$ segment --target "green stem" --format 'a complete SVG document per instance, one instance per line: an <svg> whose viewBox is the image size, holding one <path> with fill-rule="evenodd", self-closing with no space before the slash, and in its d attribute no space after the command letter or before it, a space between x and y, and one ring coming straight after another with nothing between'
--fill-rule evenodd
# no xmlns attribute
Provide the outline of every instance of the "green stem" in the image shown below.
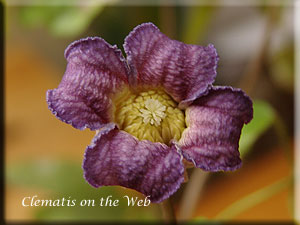
<svg viewBox="0 0 300 225"><path fill-rule="evenodd" d="M185 189L184 190L183 196L180 205L180 207L178 219L180 220L184 220L184 221L188 220L192 217L196 207L199 199L202 193L203 187L210 173L202 171L201 169L195 168L193 172L192 173L191 177L187 184Z"/></svg>
<svg viewBox="0 0 300 225"><path fill-rule="evenodd" d="M173 205L170 198L167 199L161 203L160 204L163 214L163 218L166 223L170 223L175 224L176 222L176 218L174 210Z"/></svg>
<svg viewBox="0 0 300 225"><path fill-rule="evenodd" d="M160 28L161 26L163 33L172 38L176 38L176 11L174 5L173 6L174 2L173 0L163 0L162 2L161 0L162 7L159 7L159 12L160 24Z"/></svg>
<svg viewBox="0 0 300 225"><path fill-rule="evenodd" d="M266 57L268 50L272 33L272 32L277 21L277 18L279 13L277 8L275 7L271 7L268 12L267 14L266 23L264 31L264 35L259 46L258 51L253 57L250 61L245 71L242 79L239 84L239 87L245 91L247 93L251 93L254 89L257 82L262 74L262 69L264 62L265 64Z"/></svg>
<svg viewBox="0 0 300 225"><path fill-rule="evenodd" d="M226 220L231 219L235 217L244 211L266 200L275 194L279 193L282 190L292 184L292 180L291 176L288 176L274 183L256 191L235 202L216 215L215 218L217 220Z"/></svg>

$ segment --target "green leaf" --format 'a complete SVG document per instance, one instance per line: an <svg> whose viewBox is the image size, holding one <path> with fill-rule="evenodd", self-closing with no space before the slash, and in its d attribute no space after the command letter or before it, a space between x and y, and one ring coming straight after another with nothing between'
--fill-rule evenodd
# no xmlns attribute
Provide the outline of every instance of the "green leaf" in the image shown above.
<svg viewBox="0 0 300 225"><path fill-rule="evenodd" d="M63 37L66 36L75 36L83 32L94 18L102 9L104 7L98 6L95 6L91 7L87 7L83 8L75 7L69 7L65 12L58 15L57 15L51 23L49 23L50 32L54 35Z"/></svg>
<svg viewBox="0 0 300 225"><path fill-rule="evenodd" d="M101 12L105 5L98 4L94 6L33 6L28 6L20 8L19 18L23 25L33 28L46 28L53 35L59 37L65 37L74 36L78 35L88 28L89 25L96 16Z"/></svg>
<svg viewBox="0 0 300 225"><path fill-rule="evenodd" d="M255 100L253 103L253 117L252 121L243 127L239 145L239 146L240 151L242 159L246 155L258 138L274 123L276 116L276 114L274 110L271 105L264 101L260 100Z"/></svg>
<svg viewBox="0 0 300 225"><path fill-rule="evenodd" d="M9 183L35 188L42 188L47 190L51 190L58 193L67 192L74 192L78 187L85 188L85 184L81 181L83 176L81 168L74 163L70 162L55 161L53 160L42 159L38 160L30 161L9 166L6 171L6 176Z"/></svg>
<svg viewBox="0 0 300 225"><path fill-rule="evenodd" d="M228 220L234 218L241 213L268 199L274 195L278 193L284 189L290 187L288 188L292 187L293 182L293 178L291 176L287 176L277 181L254 192L249 194L242 198L236 201L227 207L216 215L215 218L216 219Z"/></svg>

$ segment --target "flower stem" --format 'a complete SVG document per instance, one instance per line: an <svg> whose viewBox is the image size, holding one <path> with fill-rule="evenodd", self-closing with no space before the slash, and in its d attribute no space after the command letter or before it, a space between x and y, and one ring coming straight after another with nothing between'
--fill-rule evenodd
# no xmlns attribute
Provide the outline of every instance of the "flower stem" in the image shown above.
<svg viewBox="0 0 300 225"><path fill-rule="evenodd" d="M168 199L167 199L161 203L160 204L163 214L163 218L166 223L169 223L176 224L176 218L174 210L173 205L170 198Z"/></svg>
<svg viewBox="0 0 300 225"><path fill-rule="evenodd" d="M294 168L293 153L293 149L291 145L291 141L288 132L288 130L284 122L278 113L276 113L276 117L275 119L274 126L276 133L278 137L279 143L282 147L282 148L285 152L288 161L288 165L291 167L289 168Z"/></svg>
<svg viewBox="0 0 300 225"><path fill-rule="evenodd" d="M209 173L196 168L192 173L191 177L184 191L182 199L180 205L180 207L178 219L181 220L186 221L188 220L192 217L196 207L199 199L202 193L203 187L209 175Z"/></svg>

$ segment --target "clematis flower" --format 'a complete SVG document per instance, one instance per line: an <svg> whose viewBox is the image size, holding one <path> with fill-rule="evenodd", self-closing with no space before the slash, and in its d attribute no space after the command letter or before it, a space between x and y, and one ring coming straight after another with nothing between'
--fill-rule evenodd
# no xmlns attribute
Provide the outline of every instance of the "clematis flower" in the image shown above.
<svg viewBox="0 0 300 225"><path fill-rule="evenodd" d="M47 91L47 97L48 107L57 118L75 128L82 130L88 128L96 131L96 135L86 150L83 164L84 176L88 183L94 187L113 185L118 185L138 191L149 197L152 202L160 202L172 195L180 186L184 180L185 160L206 171L232 171L238 169L241 165L238 147L242 127L252 119L253 113L251 99L241 90L230 87L212 86L215 78L218 58L215 48L211 44L206 47L186 44L170 39L151 23L146 23L136 27L125 39L124 48L127 58L126 60L118 48L97 37L78 40L69 45L65 52L65 57L68 63L66 71L58 88Z"/></svg>

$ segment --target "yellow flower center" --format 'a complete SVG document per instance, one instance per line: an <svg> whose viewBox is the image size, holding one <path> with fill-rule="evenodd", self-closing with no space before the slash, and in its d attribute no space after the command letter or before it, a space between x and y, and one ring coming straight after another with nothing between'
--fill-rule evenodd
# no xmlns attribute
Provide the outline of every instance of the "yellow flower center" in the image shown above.
<svg viewBox="0 0 300 225"><path fill-rule="evenodd" d="M178 141L179 140L184 129L186 128L185 123L184 112L177 107L177 103L168 95L163 90L156 90L144 91L137 93L133 93L127 89L121 93L118 97L114 99L114 121L119 125L120 129L132 134L140 140L149 140L153 142L159 142L167 144L173 139Z"/></svg>

